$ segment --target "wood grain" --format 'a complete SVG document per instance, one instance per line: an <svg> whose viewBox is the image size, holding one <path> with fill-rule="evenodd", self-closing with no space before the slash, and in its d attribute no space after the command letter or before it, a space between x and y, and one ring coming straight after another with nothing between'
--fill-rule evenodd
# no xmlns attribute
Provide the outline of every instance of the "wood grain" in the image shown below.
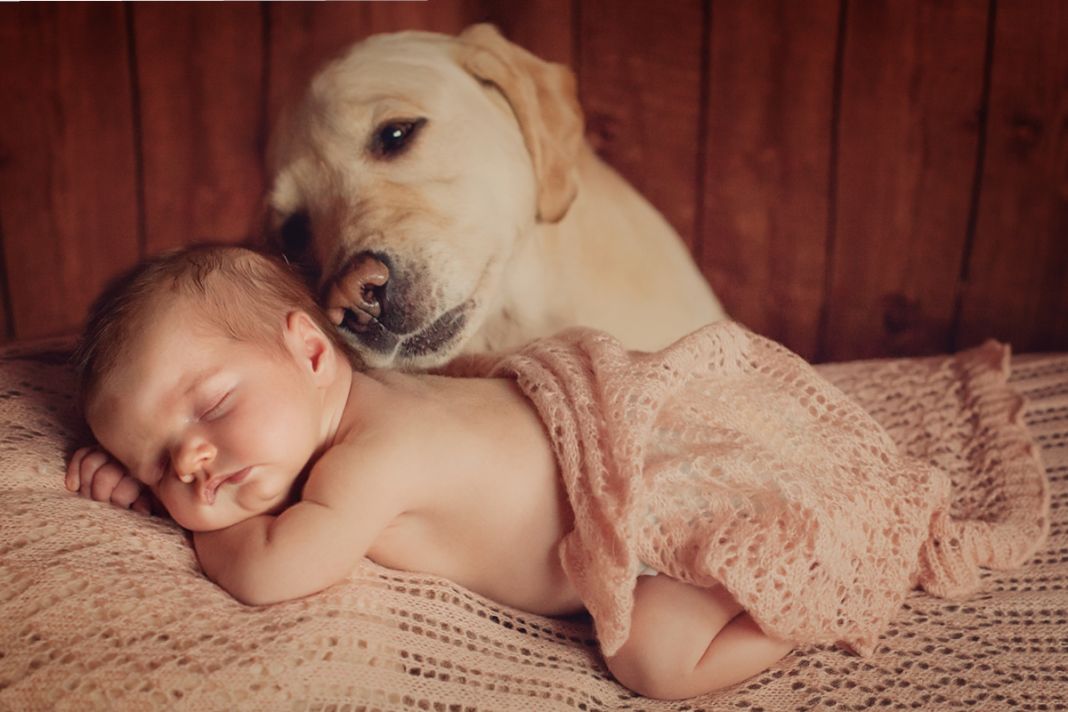
<svg viewBox="0 0 1068 712"><path fill-rule="evenodd" d="M592 142L681 232L732 315L807 356L824 360L928 353L972 345L991 335L1012 342L1018 351L1068 348L1068 5L1058 0L698 0L650 4L607 0L433 0L417 3L341 3L0 5L0 285L0 338L28 339L73 331L106 278L147 252L204 238L235 241L259 230L264 135L284 100L298 97L321 62L370 33L416 29L455 33L474 22L488 21L539 56L572 65L578 76Z"/></svg>
<svg viewBox="0 0 1068 712"><path fill-rule="evenodd" d="M841 100L834 249L827 319L822 355L831 361L872 356L935 353L947 350L967 229L978 150L978 134L987 30L987 5L968 0L935 3L924 0L873 1L849 4Z"/></svg>
<svg viewBox="0 0 1068 712"><path fill-rule="evenodd" d="M828 216L828 185L835 57L839 20L839 0L797 3L790 0L730 1L714 3L709 63L707 123L701 255L703 269L730 314L754 330L782 342L808 359L817 355L818 327L823 299Z"/></svg>
<svg viewBox="0 0 1068 712"><path fill-rule="evenodd" d="M11 304L10 300L6 265L4 261L5 253L3 247L4 239L2 218L0 220L0 343L4 343L14 339L13 321L11 317ZM3 154L2 143L0 143L0 173L3 169ZM0 203L0 219L3 215L1 202Z"/></svg>
<svg viewBox="0 0 1068 712"><path fill-rule="evenodd" d="M270 29L269 62L270 66L268 118L272 126L282 107L298 100L312 76L328 60L337 56L354 43L375 33L408 30L432 31L456 34L470 23L477 8L468 0L439 0L426 3L393 2L379 3L270 3L266 5Z"/></svg>
<svg viewBox="0 0 1068 712"><path fill-rule="evenodd" d="M579 7L580 55L577 59L580 94L587 121L587 134L595 149L660 210L692 249L697 241L696 208L701 105L701 76L705 12L704 3L694 0L665 3L621 3L610 0L583 0Z"/></svg>
<svg viewBox="0 0 1068 712"><path fill-rule="evenodd" d="M1056 0L998 3L986 152L974 246L968 268L957 339L962 347L993 337L1009 342L1019 352L1068 348L1068 5Z"/></svg>
<svg viewBox="0 0 1068 712"><path fill-rule="evenodd" d="M72 332L79 328L87 306L115 270L132 264L138 257L138 211L130 78L126 37L126 5L104 4L19 4L0 7L0 77L6 104L0 114L0 218L14 335L26 339Z"/></svg>
<svg viewBox="0 0 1068 712"><path fill-rule="evenodd" d="M132 5L140 103L147 254L199 241L238 242L255 235L263 225L262 135L264 130L263 33L261 6L251 3L148 3Z"/></svg>
<svg viewBox="0 0 1068 712"><path fill-rule="evenodd" d="M0 266L0 299L0 343L10 341L14 339L14 333L12 328L12 322L9 315L10 309L10 301L7 296L8 289L6 282L6 270ZM2 252L2 232L0 232L0 252Z"/></svg>
<svg viewBox="0 0 1068 712"><path fill-rule="evenodd" d="M267 5L270 33L269 55L270 77L268 116L272 124L283 106L298 100L311 77L328 60L337 56L356 42L376 33L415 30L457 34L469 25L478 22L495 23L507 37L547 60L571 64L574 38L571 19L573 14L572 0L534 0L517 4L508 0L434 0L426 3L280 3Z"/></svg>
<svg viewBox="0 0 1068 712"><path fill-rule="evenodd" d="M564 64L574 69L574 51L575 36L573 22L576 0L526 0L522 3L511 0L472 0L463 15L471 22L489 22L495 24L507 38L545 60Z"/></svg>
<svg viewBox="0 0 1068 712"><path fill-rule="evenodd" d="M547 60L571 64L574 39L572 23L573 9L572 0L534 0L517 4L508 0L434 0L426 3L279 3L266 5L270 27L268 121L273 126L282 108L299 100L312 76L326 61L339 55L353 44L373 34L411 30L430 31L456 35L475 22L490 22L498 26L506 37Z"/></svg>

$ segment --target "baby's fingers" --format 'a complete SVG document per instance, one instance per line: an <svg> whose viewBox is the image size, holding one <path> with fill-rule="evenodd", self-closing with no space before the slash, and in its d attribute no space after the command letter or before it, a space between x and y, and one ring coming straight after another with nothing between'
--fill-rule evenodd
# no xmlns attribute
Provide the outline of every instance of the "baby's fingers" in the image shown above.
<svg viewBox="0 0 1068 712"><path fill-rule="evenodd" d="M98 447L79 447L67 463L67 470L66 475L63 479L63 484L69 491L76 492L81 489L84 480L92 480L94 471L107 460L107 455L102 460L94 457L89 464L95 461L95 467L90 470L86 460L92 455L103 455Z"/></svg>
<svg viewBox="0 0 1068 712"><path fill-rule="evenodd" d="M122 465L97 446L78 449L70 459L65 477L65 485L69 491L77 491L83 496L99 501L109 501L114 505L148 514L152 511L152 501L147 491L142 484L128 474Z"/></svg>
<svg viewBox="0 0 1068 712"><path fill-rule="evenodd" d="M79 481L80 485L79 490L81 495L88 498L93 498L93 489L95 484L98 471L111 460L109 455L98 448L92 448L82 459L79 468Z"/></svg>
<svg viewBox="0 0 1068 712"><path fill-rule="evenodd" d="M142 493L142 486L133 478L123 473L120 479L111 492L110 497L111 503L124 508L131 508L136 504Z"/></svg>
<svg viewBox="0 0 1068 712"><path fill-rule="evenodd" d="M85 457L85 453L89 452L89 447L79 447L70 458L69 462L67 462L67 469L66 473L63 477L63 486L71 492L78 492L78 487L81 483L78 479L78 469L81 464L81 460Z"/></svg>
<svg viewBox="0 0 1068 712"><path fill-rule="evenodd" d="M92 477L90 487L91 499L98 501L107 501L112 500L115 490L124 478L124 471L109 459L97 469Z"/></svg>

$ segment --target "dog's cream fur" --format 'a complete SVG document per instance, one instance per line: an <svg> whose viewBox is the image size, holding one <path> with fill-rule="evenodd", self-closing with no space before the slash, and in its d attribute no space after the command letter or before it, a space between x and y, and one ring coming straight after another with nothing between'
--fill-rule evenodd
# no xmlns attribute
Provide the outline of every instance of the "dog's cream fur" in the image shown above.
<svg viewBox="0 0 1068 712"><path fill-rule="evenodd" d="M460 352L508 349L576 323L607 330L632 348L655 349L724 313L675 232L651 205L593 153L583 136L573 77L565 67L544 62L502 38L490 25L475 25L457 37L417 32L374 36L320 70L300 106L281 122L272 139L273 185L269 200L279 226L295 214L306 215L311 236L301 259L312 262L328 306L355 309L344 281L356 255L369 252L389 263L387 314L374 324L400 337L391 348L368 349L354 333L352 340L372 366L437 367ZM401 155L385 158L371 150L376 133L393 121L427 120ZM427 328L449 310L463 317L461 329Z"/></svg>

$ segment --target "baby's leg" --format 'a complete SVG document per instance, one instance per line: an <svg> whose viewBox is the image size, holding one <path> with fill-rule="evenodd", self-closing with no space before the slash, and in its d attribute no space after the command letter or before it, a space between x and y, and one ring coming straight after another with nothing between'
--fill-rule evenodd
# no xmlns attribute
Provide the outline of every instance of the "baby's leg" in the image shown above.
<svg viewBox="0 0 1068 712"><path fill-rule="evenodd" d="M638 577L630 636L621 649L606 661L611 672L621 684L645 696L664 699L682 699L717 690L744 680L766 669L789 652L793 646L765 635L751 618L723 588L701 589L663 575Z"/></svg>

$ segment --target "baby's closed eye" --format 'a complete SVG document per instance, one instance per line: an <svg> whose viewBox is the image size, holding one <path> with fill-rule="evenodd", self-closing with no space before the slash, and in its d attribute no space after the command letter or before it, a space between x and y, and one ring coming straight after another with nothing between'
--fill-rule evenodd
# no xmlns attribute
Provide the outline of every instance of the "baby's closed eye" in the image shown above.
<svg viewBox="0 0 1068 712"><path fill-rule="evenodd" d="M234 398L233 390L231 390L213 398L209 401L210 405L202 412L198 419L204 421L211 421L219 418L223 416L229 411L232 406Z"/></svg>

